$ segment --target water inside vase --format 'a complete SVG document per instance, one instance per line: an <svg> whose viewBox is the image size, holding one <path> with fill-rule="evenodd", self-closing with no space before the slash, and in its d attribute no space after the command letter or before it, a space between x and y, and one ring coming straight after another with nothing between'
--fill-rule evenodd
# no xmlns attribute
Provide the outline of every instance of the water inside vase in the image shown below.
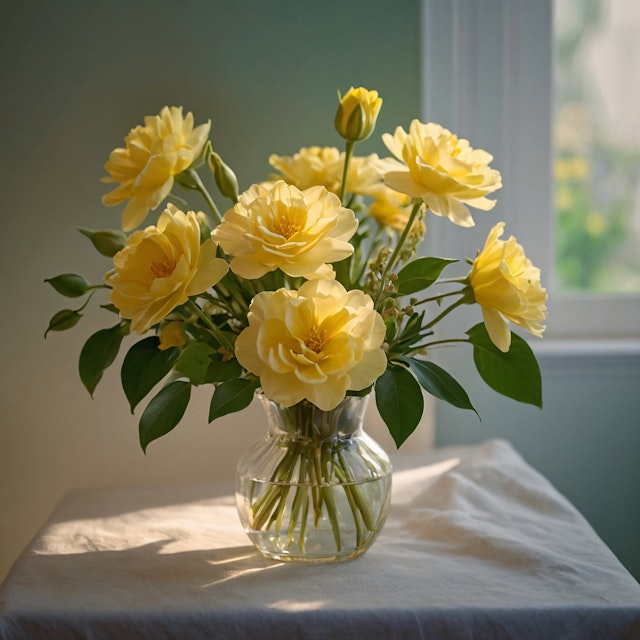
<svg viewBox="0 0 640 640"><path fill-rule="evenodd" d="M276 483L242 475L238 478L237 503L240 518L247 534L257 548L266 556L283 561L296 561L315 562L348 560L357 557L369 547L383 526L389 506L391 473L381 476L350 483L315 486L308 483ZM261 513L268 514L261 518Z"/></svg>

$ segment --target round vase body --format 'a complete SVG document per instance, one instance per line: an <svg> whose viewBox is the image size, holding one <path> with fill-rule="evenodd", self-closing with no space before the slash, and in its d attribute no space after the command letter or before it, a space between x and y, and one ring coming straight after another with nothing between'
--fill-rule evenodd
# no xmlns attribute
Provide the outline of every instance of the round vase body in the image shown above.
<svg viewBox="0 0 640 640"><path fill-rule="evenodd" d="M362 424L368 397L347 396L334 410L324 412L305 400L291 407L282 407L259 393L259 398L266 412L268 426L266 437L252 445L239 460L237 468L236 500L240 520L251 541L264 556L283 561L319 562L342 561L352 559L363 553L372 543L383 526L390 503L391 481L391 465L388 457L379 445L363 431Z"/></svg>

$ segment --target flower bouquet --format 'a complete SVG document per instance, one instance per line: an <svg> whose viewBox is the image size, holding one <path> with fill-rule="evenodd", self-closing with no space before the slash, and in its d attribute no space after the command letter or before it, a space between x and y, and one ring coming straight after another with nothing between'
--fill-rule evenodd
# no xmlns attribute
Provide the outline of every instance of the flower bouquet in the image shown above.
<svg viewBox="0 0 640 640"><path fill-rule="evenodd" d="M423 390L462 409L475 410L466 392L449 373L429 359L433 346L468 344L480 376L498 393L541 407L541 379L536 359L525 341L509 329L508 321L540 337L544 329L546 296L539 274L513 236L503 241L504 222L496 223L465 277L444 278L443 273L456 259L418 255L428 211L464 228L474 226L469 207L489 211L496 202L487 197L502 186L500 172L490 167L492 156L436 124L413 120L407 133L402 127L382 137L393 157L355 156L355 145L372 134L382 102L376 91L351 88L339 101L334 123L345 148L307 147L290 156L270 155L274 174L240 192L236 176L210 142L210 122L194 126L193 115L169 106L129 131L123 147L112 151L103 181L117 185L102 198L105 206L123 204L121 230L78 230L112 263L102 283L92 284L73 272L46 280L64 297L87 297L79 308L62 310L51 318L47 332L73 328L96 293L106 291L110 298L101 305L114 322L88 338L79 357L79 377L91 395L128 335L137 336L122 361L121 380L132 411L151 395L138 423L141 448L169 432L182 420L193 386L212 385L209 421L246 408L256 394L276 408L272 438L280 446L260 480L245 491L241 516L247 531L277 539L277 558L309 550L312 530L327 522L333 559L341 557L351 530L357 556L381 528L388 503L388 480L376 495L377 512L371 512L371 498L358 482L387 478L391 467L372 442L360 442L357 475L346 461L349 443L357 436L348 426L354 403L372 392L379 412L399 448L417 426L423 412ZM460 337L434 330L460 305L480 305L483 320ZM141 228L151 211L162 211L154 224ZM187 204L185 197L194 194L205 211ZM226 210L219 208L221 198L230 201Z"/></svg>

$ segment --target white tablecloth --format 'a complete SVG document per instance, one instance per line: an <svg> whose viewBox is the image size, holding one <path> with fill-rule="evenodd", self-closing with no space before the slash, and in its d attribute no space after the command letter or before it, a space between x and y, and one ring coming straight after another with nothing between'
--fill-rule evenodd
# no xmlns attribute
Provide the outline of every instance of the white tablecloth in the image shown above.
<svg viewBox="0 0 640 640"><path fill-rule="evenodd" d="M640 638L640 587L581 516L545 479L525 463L507 442L494 440L478 447L440 450L399 458L394 472L392 508L384 531L366 555L347 563L323 565L284 564L265 559L254 550L238 524L233 497L221 487L203 486L123 489L85 492L69 495L18 561L0 589L0 639L30 638L174 638L321 639L436 638L465 639Z"/></svg>

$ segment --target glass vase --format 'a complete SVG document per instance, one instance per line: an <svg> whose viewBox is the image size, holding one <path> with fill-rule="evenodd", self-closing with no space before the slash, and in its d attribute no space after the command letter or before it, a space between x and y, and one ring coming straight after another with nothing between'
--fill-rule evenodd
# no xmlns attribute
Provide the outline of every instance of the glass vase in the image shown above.
<svg viewBox="0 0 640 640"><path fill-rule="evenodd" d="M389 508L391 485L391 466L388 456L376 442L363 431L363 419L368 397L347 396L334 410L323 411L305 400L291 407L286 408L257 393L267 415L267 433L265 438L252 445L238 461L236 499L241 523L252 542L264 556L282 561L319 562L352 560L368 549L382 528Z"/></svg>

